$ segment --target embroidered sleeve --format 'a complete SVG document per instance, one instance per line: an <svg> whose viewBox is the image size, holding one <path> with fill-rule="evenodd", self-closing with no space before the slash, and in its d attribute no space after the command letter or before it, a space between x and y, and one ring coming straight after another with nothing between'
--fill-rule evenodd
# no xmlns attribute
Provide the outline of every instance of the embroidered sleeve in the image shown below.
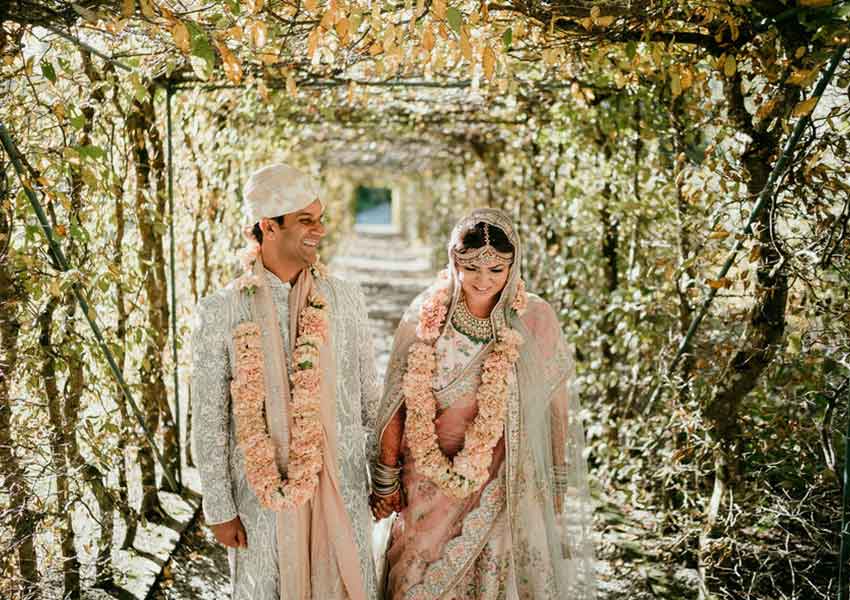
<svg viewBox="0 0 850 600"><path fill-rule="evenodd" d="M230 448L230 427L229 362L227 351L228 320L225 313L223 298L215 297L200 303L192 334L192 426L194 449L202 486L204 515L208 524L222 523L234 519L238 514L234 500L229 466Z"/></svg>
<svg viewBox="0 0 850 600"><path fill-rule="evenodd" d="M359 368L361 395L361 418L366 436L366 447L368 453L373 453L376 446L375 442L377 413L379 408L381 393L378 381L375 362L373 337L370 328L365 300L362 290L358 287L356 296L358 308L357 313L357 330L359 361ZM374 460L374 456L366 456L370 461Z"/></svg>

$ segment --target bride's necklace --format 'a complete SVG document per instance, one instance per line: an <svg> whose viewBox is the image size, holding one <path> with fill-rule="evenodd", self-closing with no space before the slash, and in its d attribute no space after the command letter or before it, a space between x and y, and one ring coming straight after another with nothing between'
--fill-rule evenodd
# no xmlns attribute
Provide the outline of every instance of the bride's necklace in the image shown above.
<svg viewBox="0 0 850 600"><path fill-rule="evenodd" d="M465 297L457 304L451 320L453 327L471 340L478 343L487 343L493 338L493 331L492 324L489 318L480 318L472 314L468 307Z"/></svg>

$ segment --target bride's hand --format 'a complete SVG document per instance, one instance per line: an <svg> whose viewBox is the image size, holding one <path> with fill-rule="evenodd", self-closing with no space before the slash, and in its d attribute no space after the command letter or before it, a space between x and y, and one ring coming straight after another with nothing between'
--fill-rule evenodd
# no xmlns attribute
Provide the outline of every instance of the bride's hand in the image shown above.
<svg viewBox="0 0 850 600"><path fill-rule="evenodd" d="M402 495L400 489L390 495L382 497L372 493L369 500L373 516L376 520L380 520L389 516L394 512L400 512L402 508Z"/></svg>

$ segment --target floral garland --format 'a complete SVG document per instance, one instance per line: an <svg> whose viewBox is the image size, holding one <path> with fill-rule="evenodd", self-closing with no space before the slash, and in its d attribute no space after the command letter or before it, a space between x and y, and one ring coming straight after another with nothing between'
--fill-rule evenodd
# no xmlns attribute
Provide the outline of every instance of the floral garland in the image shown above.
<svg viewBox="0 0 850 600"><path fill-rule="evenodd" d="M518 347L524 342L517 330L506 328L500 331L493 349L483 364L480 384L476 394L478 413L466 430L464 443L460 452L451 461L438 446L435 423L437 404L431 385L437 362L434 346L446 317L449 300L448 286L441 286L422 305L416 331L419 340L412 345L409 351L407 366L402 382L402 392L406 405L405 436L419 471L440 488L458 498L465 498L481 488L488 480L494 447L502 436L505 422L508 388L507 375L519 356ZM524 286L521 280L511 309L520 314L526 310L527 302Z"/></svg>
<svg viewBox="0 0 850 600"><path fill-rule="evenodd" d="M323 466L323 432L320 414L321 404L320 395L321 373L319 366L320 347L327 339L328 328L327 303L314 287L299 315L297 336L292 359L293 365L291 397L289 407L292 416L287 477L282 476L275 461L275 448L268 431L265 416L265 379L260 326L252 322L241 323L234 331L236 373L231 385L236 423L237 442L244 454L247 481L262 505L274 511L292 510L311 499L318 484L318 475ZM250 270L238 281L239 288L251 293L260 282ZM320 274L318 267L313 273Z"/></svg>

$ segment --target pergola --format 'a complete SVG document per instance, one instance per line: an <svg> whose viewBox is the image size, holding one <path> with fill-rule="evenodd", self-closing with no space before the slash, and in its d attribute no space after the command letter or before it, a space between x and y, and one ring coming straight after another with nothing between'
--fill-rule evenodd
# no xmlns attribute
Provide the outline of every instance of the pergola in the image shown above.
<svg viewBox="0 0 850 600"><path fill-rule="evenodd" d="M471 152L482 158L499 150L505 130L528 127L538 107L566 101L580 107L597 105L639 83L644 74L635 72L622 81L591 76L600 59L594 52L602 44L619 47L626 58L660 43L719 61L772 24L756 22L750 31L717 26L710 13L688 12L661 2L620 0L558 2L507 0L502 4L467 0L450 6L443 0L391 2L291 1L257 0L206 5L199 2L139 0L78 2L9 0L0 7L0 20L38 28L48 37L56 35L104 61L106 71L139 72L142 59L149 82L166 90L168 166L169 226L174 227L172 98L189 90L209 91L230 90L258 95L274 107L274 117L305 129L308 144L320 145L329 164L399 169L412 165L437 169L451 162L459 153ZM810 115L847 50L847 38L837 42L779 155L716 279L726 276L794 154L795 148L810 122ZM31 181L38 179L20 155L8 130L0 122L0 136L44 232L57 270L71 270ZM78 283L72 288L99 346L172 486L179 488L181 475L168 469L87 303L87 291ZM693 316L687 332L665 371L673 374L720 288L711 287ZM802 7L769 7L770 2L754 2L778 24L793 18ZM146 40L144 58L116 51L126 35ZM171 311L176 315L174 234L172 229L170 251ZM850 558L848 527L844 524L841 566ZM172 352L177 365L176 319L172 319ZM177 368L173 369L175 403L179 403ZM311 100L320 98L327 111L318 110ZM380 101L370 102L370 95L380 93ZM653 393L652 404L661 390L660 384Z"/></svg>

